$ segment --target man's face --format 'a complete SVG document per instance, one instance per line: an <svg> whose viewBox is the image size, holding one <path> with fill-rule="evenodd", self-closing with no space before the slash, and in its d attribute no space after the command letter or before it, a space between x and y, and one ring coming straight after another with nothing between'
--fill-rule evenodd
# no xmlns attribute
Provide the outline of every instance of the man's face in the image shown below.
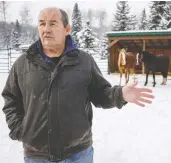
<svg viewBox="0 0 171 163"><path fill-rule="evenodd" d="M62 15L60 11L61 10L55 9L45 9L40 13L38 21L38 28L39 34L43 47L50 48L59 47L64 45L65 43L65 38L68 34L70 30L70 26L68 24L66 28L65 28L62 21Z"/></svg>

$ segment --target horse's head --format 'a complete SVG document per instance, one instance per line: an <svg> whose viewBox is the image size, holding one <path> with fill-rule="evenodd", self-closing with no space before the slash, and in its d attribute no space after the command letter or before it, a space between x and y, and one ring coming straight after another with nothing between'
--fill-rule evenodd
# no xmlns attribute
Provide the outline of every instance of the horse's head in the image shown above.
<svg viewBox="0 0 171 163"><path fill-rule="evenodd" d="M136 65L140 65L142 63L143 57L142 52L140 51L136 53Z"/></svg>
<svg viewBox="0 0 171 163"><path fill-rule="evenodd" d="M143 50L139 52L139 54L138 58L139 62L145 62L143 61L147 60L148 55L149 53L147 51Z"/></svg>
<svg viewBox="0 0 171 163"><path fill-rule="evenodd" d="M125 49L126 52L128 50L128 46L126 45L125 44L123 48Z"/></svg>

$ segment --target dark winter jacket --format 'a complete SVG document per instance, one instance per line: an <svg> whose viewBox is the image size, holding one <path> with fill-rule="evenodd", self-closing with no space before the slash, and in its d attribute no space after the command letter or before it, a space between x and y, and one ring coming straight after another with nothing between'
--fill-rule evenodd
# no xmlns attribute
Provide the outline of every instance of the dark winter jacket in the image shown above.
<svg viewBox="0 0 171 163"><path fill-rule="evenodd" d="M97 107L108 108L112 108L114 107L121 108L125 103L122 97L122 86L117 86L111 87L108 81L104 79L96 63L92 57L83 51L73 48L68 48L71 50L65 50L65 54L63 54L60 61L54 69L50 66L40 54L40 50L38 42L36 42L27 50L26 54L21 55L14 64L11 70L4 89L2 95L5 101L3 109L10 132L9 136L14 140L18 140L23 142L24 151L25 157L29 157L37 159L45 159L51 161L57 161L65 159L76 153L89 147L92 143L92 133L91 129L92 123L92 109L91 102Z"/></svg>

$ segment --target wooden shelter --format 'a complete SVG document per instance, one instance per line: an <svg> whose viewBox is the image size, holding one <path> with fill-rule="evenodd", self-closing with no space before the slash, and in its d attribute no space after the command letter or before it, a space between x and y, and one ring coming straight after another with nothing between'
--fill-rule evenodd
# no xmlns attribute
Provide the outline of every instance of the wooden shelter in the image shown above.
<svg viewBox="0 0 171 163"><path fill-rule="evenodd" d="M143 31L117 31L107 32L108 42L109 40L109 46L108 46L110 54L108 60L108 73L111 73L118 72L118 67L117 65L119 50L125 46L129 47L128 48L128 51L132 52L136 55L139 51L143 49L148 51L154 54L162 54L170 56L170 63L169 74L171 74L171 30L151 30L145 31L147 30ZM142 65L140 65L136 67L136 71L140 73L142 72Z"/></svg>

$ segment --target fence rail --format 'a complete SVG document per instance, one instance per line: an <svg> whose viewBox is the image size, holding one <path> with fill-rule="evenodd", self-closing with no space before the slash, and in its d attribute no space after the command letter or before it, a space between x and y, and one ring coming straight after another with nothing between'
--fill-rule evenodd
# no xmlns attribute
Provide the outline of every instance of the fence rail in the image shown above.
<svg viewBox="0 0 171 163"><path fill-rule="evenodd" d="M21 54L21 52L19 51L14 50L10 48L5 49L4 47L4 49L0 49L0 73L9 73L10 70L12 66L15 61Z"/></svg>

